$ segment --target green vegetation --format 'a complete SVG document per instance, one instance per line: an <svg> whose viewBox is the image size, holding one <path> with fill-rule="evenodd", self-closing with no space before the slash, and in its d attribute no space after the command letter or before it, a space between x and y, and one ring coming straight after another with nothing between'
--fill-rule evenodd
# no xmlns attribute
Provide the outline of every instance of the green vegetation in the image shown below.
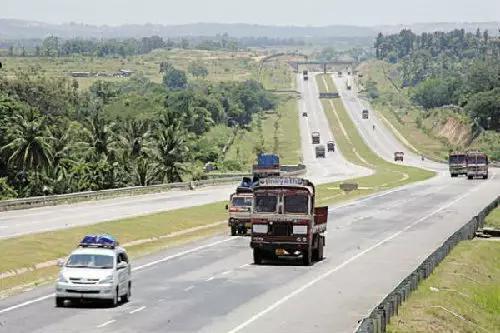
<svg viewBox="0 0 500 333"><path fill-rule="evenodd" d="M417 36L407 29L398 34L385 36L380 33L375 43L377 58L398 65L393 65L377 62L362 66L360 70L368 72L363 81L368 96L373 99L375 105L402 134L406 136L410 143L423 152L437 158L444 158L449 150L481 149L488 153L492 159L500 159L500 153L497 148L500 141L498 133L500 126L500 101L499 97L500 79L497 74L500 69L500 38L489 36L487 32L466 33L462 30L456 30L446 33L438 32L433 34L425 33ZM401 125L409 126L401 130ZM373 65L379 67L370 69Z"/></svg>
<svg viewBox="0 0 500 333"><path fill-rule="evenodd" d="M500 229L500 207L498 207L494 210L486 217L484 225L488 227L492 227L498 229Z"/></svg>
<svg viewBox="0 0 500 333"><path fill-rule="evenodd" d="M500 324L500 264L500 242L476 239L471 241L463 241L453 250L435 270L430 277L422 282L418 288L399 309L399 314L392 318L387 330L392 333L443 332L499 332Z"/></svg>
<svg viewBox="0 0 500 333"><path fill-rule="evenodd" d="M386 161L377 155L365 144L356 127L350 118L345 109L341 99L333 99L329 100L322 100L323 107L333 131L336 135L337 144L344 157L352 163L374 169L374 175L353 179L362 189L351 194L351 196L360 195L370 194L378 191L404 185L412 182L424 180L434 176L433 172L428 171L414 167L410 167L392 163ZM320 201L327 201L321 198L330 198L342 194L338 188L339 182L334 184L319 185L318 190L320 196ZM328 75L320 75L316 77L320 92L329 92L329 87L334 85L332 78Z"/></svg>

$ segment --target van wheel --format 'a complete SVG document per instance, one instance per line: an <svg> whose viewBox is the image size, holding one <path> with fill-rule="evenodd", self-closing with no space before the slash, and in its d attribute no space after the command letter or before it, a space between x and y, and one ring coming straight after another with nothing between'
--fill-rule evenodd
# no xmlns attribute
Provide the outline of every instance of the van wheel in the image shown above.
<svg viewBox="0 0 500 333"><path fill-rule="evenodd" d="M254 248L253 251L253 256L254 264L258 265L262 264L262 251L261 253L260 249Z"/></svg>
<svg viewBox="0 0 500 333"><path fill-rule="evenodd" d="M131 282L128 283L127 293L121 297L121 301L124 303L130 302L129 301L131 294Z"/></svg>
<svg viewBox="0 0 500 333"><path fill-rule="evenodd" d="M237 234L237 228L235 226L231 226L231 236L236 236Z"/></svg>
<svg viewBox="0 0 500 333"><path fill-rule="evenodd" d="M109 305L112 307L116 307L118 305L119 295L118 287L117 287L112 300L110 300Z"/></svg>
<svg viewBox="0 0 500 333"><path fill-rule="evenodd" d="M64 305L65 299L61 297L56 297L55 299L56 307L64 307Z"/></svg>
<svg viewBox="0 0 500 333"><path fill-rule="evenodd" d="M305 266L310 266L312 263L312 251L310 250L304 250L302 254L302 259L304 267Z"/></svg>

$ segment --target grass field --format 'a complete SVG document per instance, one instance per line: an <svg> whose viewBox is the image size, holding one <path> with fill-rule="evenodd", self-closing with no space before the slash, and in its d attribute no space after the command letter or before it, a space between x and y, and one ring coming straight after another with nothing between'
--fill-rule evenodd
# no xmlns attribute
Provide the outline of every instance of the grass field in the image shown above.
<svg viewBox="0 0 500 333"><path fill-rule="evenodd" d="M461 242L435 270L429 278L421 283L418 288L400 308L398 316L393 317L387 331L393 333L461 332L465 333L488 332L500 332L500 241L476 240Z"/></svg>
<svg viewBox="0 0 500 333"><path fill-rule="evenodd" d="M495 229L500 229L500 207L498 207L494 210L486 217L484 225L490 227L497 228Z"/></svg>

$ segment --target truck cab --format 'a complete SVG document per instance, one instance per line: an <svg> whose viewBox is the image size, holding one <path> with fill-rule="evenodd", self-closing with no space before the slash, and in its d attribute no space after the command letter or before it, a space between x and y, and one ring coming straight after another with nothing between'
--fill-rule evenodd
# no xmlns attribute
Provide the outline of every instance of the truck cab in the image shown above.
<svg viewBox="0 0 500 333"><path fill-rule="evenodd" d="M335 151L335 145L334 141L328 141L327 144L327 149L329 153L330 151L333 152Z"/></svg>
<svg viewBox="0 0 500 333"><path fill-rule="evenodd" d="M467 157L466 153L458 152L454 152L449 154L448 162L449 166L450 176L452 177L456 177L460 175L467 175Z"/></svg>
<svg viewBox="0 0 500 333"><path fill-rule="evenodd" d="M316 158L325 158L326 156L325 150L325 146L323 145L317 145L315 148L315 154Z"/></svg>
<svg viewBox="0 0 500 333"><path fill-rule="evenodd" d="M404 158L404 152L394 152L394 161L396 162L398 161L403 162Z"/></svg>
<svg viewBox="0 0 500 333"><path fill-rule="evenodd" d="M320 133L318 132L312 132L312 143L315 144L319 144L320 142Z"/></svg>
<svg viewBox="0 0 500 333"><path fill-rule="evenodd" d="M488 179L488 157L486 154L479 152L468 152L466 157L467 171L467 175L468 179L472 179L476 177L481 177L484 179Z"/></svg>
<svg viewBox="0 0 500 333"><path fill-rule="evenodd" d="M250 245L253 250L254 264L261 264L264 259L278 259L282 257L301 257L303 265L311 265L313 260L317 261L323 259L323 248L325 244L325 238L324 233L327 227L328 207L315 207L315 188L312 182L301 178L279 177L273 177L260 180L258 185L254 188L253 205L251 218L252 232Z"/></svg>
<svg viewBox="0 0 500 333"><path fill-rule="evenodd" d="M253 195L252 191L237 192L238 191L230 196L230 201L227 208L229 214L228 225L231 230L231 235L234 236L241 234L245 235L251 227L251 214L253 199Z"/></svg>
<svg viewBox="0 0 500 333"><path fill-rule="evenodd" d="M369 111L366 109L365 108L362 112L362 119L368 119L369 117Z"/></svg>

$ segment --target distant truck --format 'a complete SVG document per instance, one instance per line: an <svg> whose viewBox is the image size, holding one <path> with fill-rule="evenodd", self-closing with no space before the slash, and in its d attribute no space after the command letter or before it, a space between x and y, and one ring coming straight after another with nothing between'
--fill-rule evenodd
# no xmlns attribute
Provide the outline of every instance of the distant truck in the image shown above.
<svg viewBox="0 0 500 333"><path fill-rule="evenodd" d="M488 156L481 152L468 152L466 156L467 174L468 179L472 179L476 177L481 177L484 179L488 179Z"/></svg>
<svg viewBox="0 0 500 333"><path fill-rule="evenodd" d="M318 132L312 132L312 143L315 144L319 144L320 142L320 133Z"/></svg>
<svg viewBox="0 0 500 333"><path fill-rule="evenodd" d="M278 155L269 153L270 154L262 154L258 155L257 160L257 164L253 165L252 171L254 183L255 182L262 178L274 176L280 176L280 160Z"/></svg>
<svg viewBox="0 0 500 333"><path fill-rule="evenodd" d="M404 152L394 152L394 161L396 162L398 161L403 162L404 158Z"/></svg>
<svg viewBox="0 0 500 333"><path fill-rule="evenodd" d="M326 157L325 146L323 145L319 145L315 147L315 154L316 158L324 158Z"/></svg>
<svg viewBox="0 0 500 333"><path fill-rule="evenodd" d="M253 197L253 191L237 191L236 193L232 194L230 198L230 203L226 207L229 214L228 225L230 228L232 237L240 234L246 234L251 228L251 213Z"/></svg>
<svg viewBox="0 0 500 333"><path fill-rule="evenodd" d="M346 80L346 86L347 90L351 90L352 88L352 81L350 76L348 76Z"/></svg>
<svg viewBox="0 0 500 333"><path fill-rule="evenodd" d="M308 81L308 70L303 70L303 79L304 81Z"/></svg>
<svg viewBox="0 0 500 333"><path fill-rule="evenodd" d="M342 73L343 75L342 71L338 71L338 77L342 77Z"/></svg>
<svg viewBox="0 0 500 333"><path fill-rule="evenodd" d="M369 117L369 111L366 109L365 108L362 112L362 119L368 119Z"/></svg>
<svg viewBox="0 0 500 333"><path fill-rule="evenodd" d="M335 145L334 141L328 141L327 144L327 149L329 153L330 151L333 152L335 151Z"/></svg>
<svg viewBox="0 0 500 333"><path fill-rule="evenodd" d="M323 260L323 250L325 243L325 238L324 234L327 228L328 207L315 207L315 188L312 182L303 178L271 177L265 179L261 179L254 189L253 207L251 216L252 232L250 245L253 250L254 264L261 264L264 259L276 259L287 256L297 257L301 256L303 265L309 266L314 261Z"/></svg>
<svg viewBox="0 0 500 333"><path fill-rule="evenodd" d="M467 175L467 154L462 152L454 152L449 154L448 162L449 166L450 176L452 177L456 177L460 175Z"/></svg>

